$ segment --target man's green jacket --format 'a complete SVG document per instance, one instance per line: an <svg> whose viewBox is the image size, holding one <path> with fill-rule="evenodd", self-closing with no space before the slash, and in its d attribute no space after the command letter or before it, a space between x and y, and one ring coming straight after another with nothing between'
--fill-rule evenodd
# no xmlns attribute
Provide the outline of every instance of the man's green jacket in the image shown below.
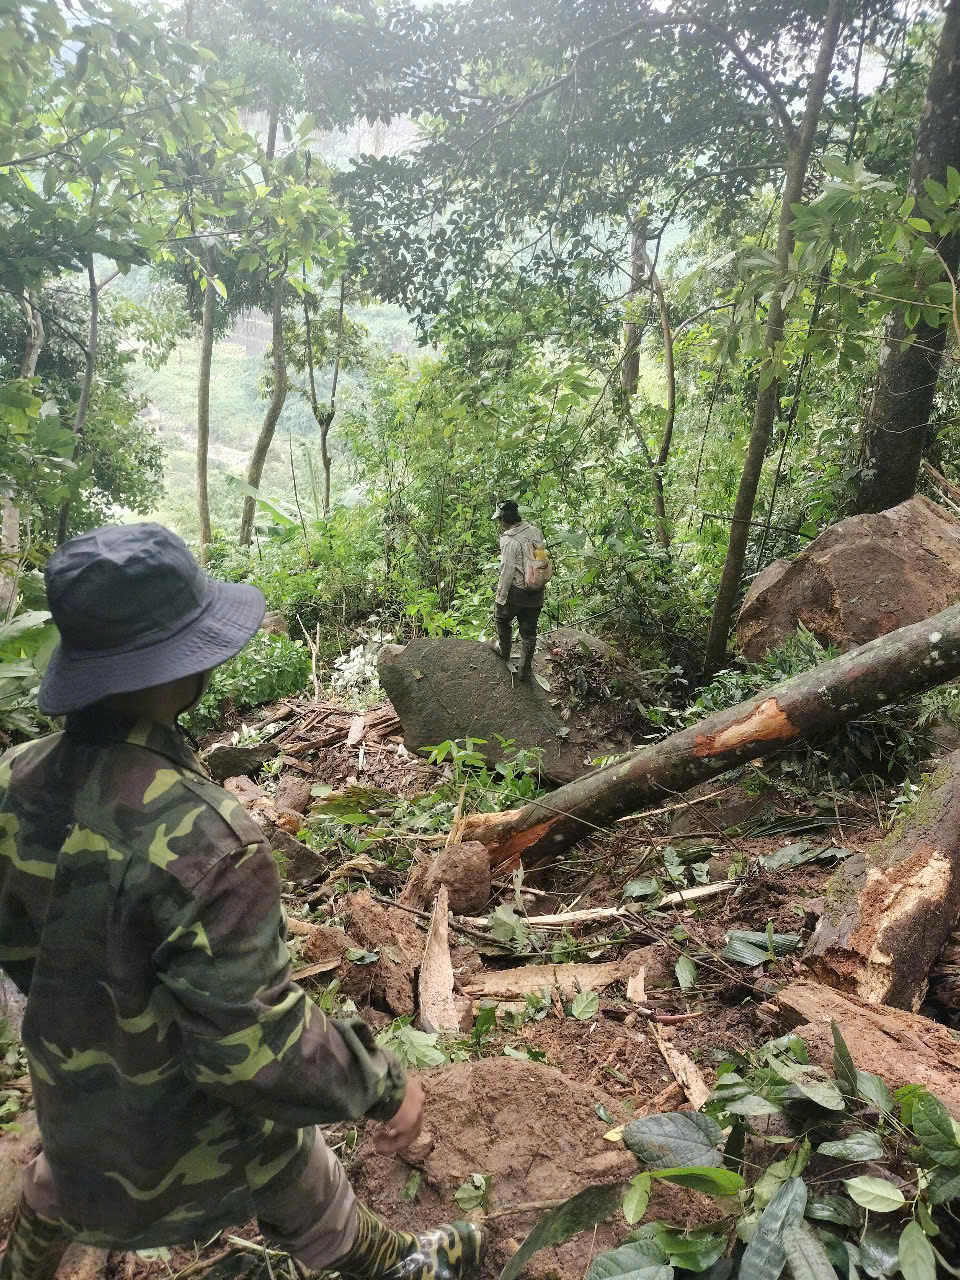
<svg viewBox="0 0 960 1280"><path fill-rule="evenodd" d="M402 1102L405 1081L397 1063L377 1048L364 1022L329 1020L291 978L276 866L263 834L231 795L211 782L177 730L117 717L96 708L68 717L65 732L14 748L0 759L0 964L28 997L23 1033L43 1143L65 1219L86 1242L141 1247L201 1239L252 1216L257 1190L279 1190L303 1169L318 1125L367 1114L388 1119Z"/></svg>

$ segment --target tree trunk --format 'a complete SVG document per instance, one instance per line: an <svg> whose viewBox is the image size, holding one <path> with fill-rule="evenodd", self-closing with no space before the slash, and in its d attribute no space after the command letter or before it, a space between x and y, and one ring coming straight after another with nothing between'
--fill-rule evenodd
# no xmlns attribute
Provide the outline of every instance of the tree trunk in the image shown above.
<svg viewBox="0 0 960 1280"><path fill-rule="evenodd" d="M955 1116L960 1117L960 1063L953 1031L931 1019L898 1009L866 1006L827 987L806 981L796 981L777 993L774 1000L785 1021L808 1046L812 1062L831 1070L834 1046L831 1024L835 1020L845 1040L856 1068L879 1076L893 1090L907 1084L921 1084L935 1094Z"/></svg>
<svg viewBox="0 0 960 1280"><path fill-rule="evenodd" d="M99 287L95 276L93 255L89 254L87 263L90 310L87 345L85 355L85 364L73 426L73 431L78 440L73 454L76 458L82 436L90 401L97 354L99 307ZM68 497L60 506L56 538L57 545L62 544L67 538L69 514L71 503Z"/></svg>
<svg viewBox="0 0 960 1280"><path fill-rule="evenodd" d="M210 391L216 300L216 291L213 280L215 264L214 251L210 246L207 256L207 280L203 305L198 390L196 475L197 510L198 514L200 562L206 564L208 546L212 540L209 501L208 476L208 461L210 418Z"/></svg>
<svg viewBox="0 0 960 1280"><path fill-rule="evenodd" d="M903 308L888 315L870 406L861 431L859 483L853 506L858 513L882 511L907 499L916 491L921 460L928 441L928 426L949 324L931 328L922 318L912 331L905 325ZM944 183L948 164L960 170L960 0L950 0L934 63L931 70L912 163L909 190L914 196L923 196L925 177ZM955 278L960 264L960 234L940 240L933 234L927 236Z"/></svg>
<svg viewBox="0 0 960 1280"><path fill-rule="evenodd" d="M646 250L642 226L634 222L631 235L631 265L630 298L635 299L648 279L659 310L664 337L668 405L660 449L656 460L651 454L641 430L634 420L629 406L638 385L641 327L631 320L624 325L624 356L621 371L621 382L629 419L650 472L654 493L654 508L658 541L665 550L669 549L670 541L666 512L662 470L669 454L675 410L675 380L672 337L665 297Z"/></svg>
<svg viewBox="0 0 960 1280"><path fill-rule="evenodd" d="M20 512L13 499L13 493L0 497L0 583L0 623L9 619L14 609L21 566L20 553ZM42 316L39 310L36 291L24 291L23 306L27 333L20 373L21 378L27 379L35 376L37 362L45 337Z"/></svg>
<svg viewBox="0 0 960 1280"><path fill-rule="evenodd" d="M287 388L287 374L282 319L282 306L285 289L285 272L281 271L274 288L272 316L273 372L273 388L260 433L251 458L247 474L247 483L255 489L259 488L265 462L286 396ZM255 509L255 499L249 495L245 497L238 545L242 547L251 544Z"/></svg>
<svg viewBox="0 0 960 1280"><path fill-rule="evenodd" d="M681 793L748 760L772 755L802 738L823 736L864 712L949 681L960 673L960 604L922 622L899 629L762 692L738 706L715 713L699 723L556 790L547 797L506 813L473 815L462 825L461 840L478 839L489 848L492 866L513 869L525 857L532 863L554 856L565 847L622 817Z"/></svg>
<svg viewBox="0 0 960 1280"><path fill-rule="evenodd" d="M832 878L827 891L825 909L807 949L808 966L819 980L871 1004L918 1010L926 994L929 972L960 917L960 752L951 755L925 789L915 813L885 841L847 859Z"/></svg>
<svg viewBox="0 0 960 1280"><path fill-rule="evenodd" d="M304 312L309 393L312 411L320 431L321 460L323 471L322 500L322 514L325 519L329 516L331 501L331 459L328 446L329 430L335 415L337 388L341 364L346 282L345 277L341 275L338 320L338 330L329 407L320 408L316 390L312 343L312 327L306 296L304 302Z"/></svg>
<svg viewBox="0 0 960 1280"><path fill-rule="evenodd" d="M784 188L779 218L776 256L779 281L772 286L764 338L765 356L760 368L760 385L748 447L734 507L728 546L707 640L704 669L708 678L723 666L744 565L751 520L766 453L779 402L780 381L776 374L779 347L783 339L785 318L781 297L789 272L789 258L794 246L792 206L801 201L808 165L841 27L843 0L830 0L816 65L809 84L802 123L791 139L786 163Z"/></svg>

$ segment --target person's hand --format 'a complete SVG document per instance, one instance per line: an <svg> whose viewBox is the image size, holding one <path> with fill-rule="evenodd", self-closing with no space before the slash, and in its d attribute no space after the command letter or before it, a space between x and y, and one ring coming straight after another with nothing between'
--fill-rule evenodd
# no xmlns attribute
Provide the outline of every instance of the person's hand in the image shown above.
<svg viewBox="0 0 960 1280"><path fill-rule="evenodd" d="M375 1149L382 1154L391 1154L408 1149L419 1137L423 1124L424 1092L418 1081L410 1079L407 1084L406 1092L402 1104L394 1116L381 1127L374 1140Z"/></svg>

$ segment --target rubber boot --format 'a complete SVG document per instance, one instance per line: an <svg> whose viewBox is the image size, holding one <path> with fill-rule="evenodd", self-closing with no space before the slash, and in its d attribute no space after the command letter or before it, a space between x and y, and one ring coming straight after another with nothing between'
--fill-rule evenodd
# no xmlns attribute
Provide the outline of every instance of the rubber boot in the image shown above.
<svg viewBox="0 0 960 1280"><path fill-rule="evenodd" d="M513 628L512 621L506 621L496 620L497 639L492 646L494 650L505 662L509 663L512 650L512 636Z"/></svg>
<svg viewBox="0 0 960 1280"><path fill-rule="evenodd" d="M536 637L532 639L523 638L521 643L522 651L522 658L519 673L519 680L529 680L532 670L532 666L536 648Z"/></svg>
<svg viewBox="0 0 960 1280"><path fill-rule="evenodd" d="M72 1239L72 1234L59 1222L45 1217L33 1210L21 1195L16 1209L6 1249L0 1260L0 1280L54 1280L60 1263Z"/></svg>
<svg viewBox="0 0 960 1280"><path fill-rule="evenodd" d="M392 1229L364 1205L360 1204L357 1236L348 1254L325 1269L325 1273L300 1271L310 1278L334 1271L346 1280L462 1280L483 1261L487 1243L486 1232L472 1223L457 1221L417 1235Z"/></svg>

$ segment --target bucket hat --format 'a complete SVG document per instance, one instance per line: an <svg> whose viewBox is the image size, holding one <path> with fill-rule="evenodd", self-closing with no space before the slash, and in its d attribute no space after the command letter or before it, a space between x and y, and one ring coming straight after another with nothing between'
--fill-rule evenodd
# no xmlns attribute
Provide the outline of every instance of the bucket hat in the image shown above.
<svg viewBox="0 0 960 1280"><path fill-rule="evenodd" d="M67 541L49 558L45 574L49 607L61 635L40 687L38 701L41 710L52 717L84 708L110 695L147 688L208 670L236 655L257 631L266 609L263 595L253 586L216 581L205 575L181 538L157 523L100 528Z"/></svg>

